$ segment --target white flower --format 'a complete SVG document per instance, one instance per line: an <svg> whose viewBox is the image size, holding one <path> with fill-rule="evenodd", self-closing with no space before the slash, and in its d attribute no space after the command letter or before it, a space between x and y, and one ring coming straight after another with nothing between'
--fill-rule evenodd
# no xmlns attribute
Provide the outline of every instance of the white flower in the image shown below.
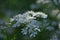
<svg viewBox="0 0 60 40"><path fill-rule="evenodd" d="M37 16L35 17L40 17L41 16L43 18L47 18L47 14L46 14L42 12L39 12L30 11L26 12L26 14L23 14L26 16L31 14L33 18L34 17Z"/></svg>
<svg viewBox="0 0 60 40"><path fill-rule="evenodd" d="M37 33L38 32L32 32L30 35L30 37L36 37Z"/></svg>
<svg viewBox="0 0 60 40"><path fill-rule="evenodd" d="M27 34L27 30L24 29L23 28L21 32L24 34L22 35L26 35Z"/></svg>
<svg viewBox="0 0 60 40"><path fill-rule="evenodd" d="M40 32L41 32L40 29L39 21L35 20L32 20L28 25L27 23L27 27L23 28L22 33L24 36L25 32L27 33L25 34L29 34L31 38L32 37L36 37L37 33ZM25 30L26 30L28 31L24 31Z"/></svg>
<svg viewBox="0 0 60 40"><path fill-rule="evenodd" d="M41 12L36 12L36 14L34 16L40 17L39 16L42 18L47 18L47 15L45 13Z"/></svg>
<svg viewBox="0 0 60 40"><path fill-rule="evenodd" d="M12 18L10 18L10 22L13 22L15 20Z"/></svg>
<svg viewBox="0 0 60 40"><path fill-rule="evenodd" d="M47 18L47 15L46 14L42 14L41 18L42 17L43 18Z"/></svg>
<svg viewBox="0 0 60 40"><path fill-rule="evenodd" d="M47 15L44 13L43 12L34 12L34 11L28 11L26 13L23 13L23 14L19 14L13 17L13 18L11 18L10 22L14 21L15 19L18 22L20 21L21 23L28 22L37 18L36 17L40 17L41 16L42 18L47 18ZM37 16L35 17L35 16Z"/></svg>
<svg viewBox="0 0 60 40"><path fill-rule="evenodd" d="M32 20L37 18L34 17L30 17L26 18L26 20Z"/></svg>
<svg viewBox="0 0 60 40"><path fill-rule="evenodd" d="M40 32L40 29L38 28L33 29Z"/></svg>
<svg viewBox="0 0 60 40"><path fill-rule="evenodd" d="M17 22L11 26L14 27L18 27L22 24L20 23L27 23L25 28L21 29L22 31L20 32L24 35L25 35L29 34L31 38L32 37L36 37L37 34L39 34L37 33L42 31L40 29L41 25L40 21L35 20L38 19L35 17L47 18L47 15L45 13L41 12L28 11L22 14L19 14L15 16L11 19L11 22L15 20Z"/></svg>

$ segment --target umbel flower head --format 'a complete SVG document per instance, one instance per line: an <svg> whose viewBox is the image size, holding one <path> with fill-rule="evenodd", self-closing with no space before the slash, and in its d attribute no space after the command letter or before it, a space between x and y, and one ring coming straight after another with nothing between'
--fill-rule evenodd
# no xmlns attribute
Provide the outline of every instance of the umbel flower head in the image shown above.
<svg viewBox="0 0 60 40"><path fill-rule="evenodd" d="M44 19L48 17L47 16L45 13L41 12L28 11L22 14L19 14L15 16L12 18L11 18L10 22L16 21L16 23L11 26L14 27L18 27L22 24L20 23L27 23L25 28L22 28L21 31L22 34L25 35L29 34L31 38L32 37L36 37L37 33L40 32L40 22L36 20L38 16L39 17L44 18Z"/></svg>

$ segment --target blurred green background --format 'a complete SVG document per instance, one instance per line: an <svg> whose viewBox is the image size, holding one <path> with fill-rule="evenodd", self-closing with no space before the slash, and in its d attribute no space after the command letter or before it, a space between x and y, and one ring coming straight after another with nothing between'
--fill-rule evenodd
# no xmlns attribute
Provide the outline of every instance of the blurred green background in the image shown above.
<svg viewBox="0 0 60 40"><path fill-rule="evenodd" d="M60 2L56 0L55 1L53 0L48 0L50 1L46 0L41 0L40 3L36 3L37 0L0 0L0 26L1 27L1 25L5 26L7 26L2 24L5 24L5 23L10 21L8 20L15 15L20 14L21 14L27 11L32 10L36 12L40 11L45 13L48 14L49 17L47 18L51 21L56 21L58 23L59 22L60 18L60 16L58 16L60 13ZM19 32L22 30L19 30L23 27L18 28L20 27L14 28L9 27L10 28L5 29L1 29L1 28L0 29L1 33L0 31L0 40L27 40L22 38L24 38L22 34ZM44 30L40 33L38 33L37 37L29 40L50 40L50 39L52 35L53 34L54 34L58 35L58 39L60 40L60 35L59 37L60 33L60 29L58 28L58 24L55 26L55 30L53 31L49 31L45 29L42 29ZM55 32L58 31L57 33ZM7 28L8 26L9 26L8 24ZM10 32L10 33L9 34L9 32Z"/></svg>

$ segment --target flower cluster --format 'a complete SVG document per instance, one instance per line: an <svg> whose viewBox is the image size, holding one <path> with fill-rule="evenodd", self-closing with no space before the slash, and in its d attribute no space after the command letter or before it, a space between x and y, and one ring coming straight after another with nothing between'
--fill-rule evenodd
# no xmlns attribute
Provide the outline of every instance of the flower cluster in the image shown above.
<svg viewBox="0 0 60 40"><path fill-rule="evenodd" d="M22 23L32 20L37 18L36 17L48 18L47 17L47 15L45 13L41 12L40 12L28 11L28 12L21 14L19 14L17 15L10 19L12 20L10 20L11 22L15 20L18 21L20 21ZM22 21L23 21L24 22L22 22Z"/></svg>
<svg viewBox="0 0 60 40"><path fill-rule="evenodd" d="M43 19L47 18L47 15L45 13L41 12L28 11L26 13L20 14L17 15L12 18L11 18L10 22L16 21L16 23L11 27L18 27L22 24L20 23L27 23L25 28L21 29L22 31L20 32L24 35L25 35L29 34L31 38L32 37L35 37L36 36L39 31L40 33L40 25L41 23L35 19L37 19L37 17L45 18Z"/></svg>
<svg viewBox="0 0 60 40"><path fill-rule="evenodd" d="M30 35L30 37L36 37L38 31L39 33L40 31L40 25L39 21L35 20L32 20L31 23L28 24L27 27L23 28L21 32L23 33L23 35L31 34Z"/></svg>

